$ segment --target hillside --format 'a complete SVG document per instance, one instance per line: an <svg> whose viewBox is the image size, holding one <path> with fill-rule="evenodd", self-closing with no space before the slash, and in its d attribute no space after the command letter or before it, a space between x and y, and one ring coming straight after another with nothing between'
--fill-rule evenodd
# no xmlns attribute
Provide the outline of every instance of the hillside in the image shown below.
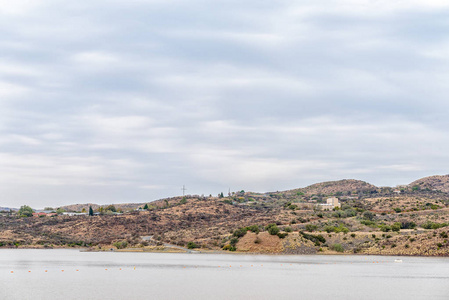
<svg viewBox="0 0 449 300"><path fill-rule="evenodd" d="M356 180L345 180L315 184L305 188L281 192L261 194L241 191L227 197L181 196L150 202L146 211L132 210L145 204L115 204L117 209L123 209L124 214L114 214L103 209L100 215L23 217L7 213L0 214L0 247L42 247L46 248L69 247L88 247L93 250L123 248L135 251L160 251L170 248L169 244L185 247L198 247L203 251L231 251L257 253L309 254L320 253L365 253L369 254L449 256L449 194L429 188L426 184L442 183L443 179L436 177L441 181L426 178L421 188L414 188L420 181L401 191L390 188L378 188L365 182ZM331 195L337 195L341 202L341 208L329 209L319 204ZM90 204L80 204L66 207L78 211L91 205L95 210L100 207ZM143 240L140 236L152 236L151 240ZM133 209L127 213L126 208Z"/></svg>
<svg viewBox="0 0 449 300"><path fill-rule="evenodd" d="M298 189L308 195L319 194L329 195L334 194L347 194L345 195L357 194L361 192L375 190L377 189L377 187L364 181L351 179L345 179L343 180L326 182L314 184L304 188Z"/></svg>
<svg viewBox="0 0 449 300"><path fill-rule="evenodd" d="M434 175L436 176L431 176L419 179L409 184L408 186L412 188L415 187L420 187L418 188L423 189L438 190L447 193L449 193L449 175Z"/></svg>
<svg viewBox="0 0 449 300"><path fill-rule="evenodd" d="M102 205L91 203L85 203L83 204L77 204L67 205L59 207L60 208L66 211L73 211L75 212L80 211L84 211L82 210L88 211L89 207L93 207L91 209L98 210L100 206L108 206L106 205ZM123 211L134 210L144 205L141 204L143 203L124 203L122 204L110 204L112 205L118 210Z"/></svg>
<svg viewBox="0 0 449 300"><path fill-rule="evenodd" d="M313 196L325 197L328 196L357 196L360 194L364 194L372 192L376 192L381 189L377 187L364 181L352 179L345 179L341 180L318 183L302 188L299 188L285 191L268 193L268 194L279 198L279 196L289 199L294 199L298 196L309 198Z"/></svg>

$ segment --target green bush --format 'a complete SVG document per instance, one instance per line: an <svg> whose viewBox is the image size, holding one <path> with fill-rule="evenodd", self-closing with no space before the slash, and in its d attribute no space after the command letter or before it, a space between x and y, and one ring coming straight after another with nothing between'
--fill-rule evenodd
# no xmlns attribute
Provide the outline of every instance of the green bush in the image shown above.
<svg viewBox="0 0 449 300"><path fill-rule="evenodd" d="M375 214L369 211L367 211L362 214L364 215L362 215L364 219L371 221L373 221L375 217Z"/></svg>
<svg viewBox="0 0 449 300"><path fill-rule="evenodd" d="M344 249L342 245L338 243L331 245L330 248L331 249L338 252L344 252Z"/></svg>
<svg viewBox="0 0 449 300"><path fill-rule="evenodd" d="M391 230L397 232L399 232L401 228L401 223L397 222L396 222L391 226Z"/></svg>
<svg viewBox="0 0 449 300"><path fill-rule="evenodd" d="M436 223L429 221L428 221L420 226L425 229L438 229L440 228L449 226L449 223Z"/></svg>
<svg viewBox="0 0 449 300"><path fill-rule="evenodd" d="M280 230L275 223L273 223L268 225L264 228L269 232L269 234L273 235L277 235L278 234Z"/></svg>
<svg viewBox="0 0 449 300"><path fill-rule="evenodd" d="M287 235L288 237L288 233L283 233L279 232L278 234L277 232L277 236L282 239L286 237Z"/></svg>
<svg viewBox="0 0 449 300"><path fill-rule="evenodd" d="M236 247L233 246L228 244L229 245L226 245L221 249L231 251L236 251Z"/></svg>
<svg viewBox="0 0 449 300"><path fill-rule="evenodd" d="M379 226L381 231L386 232L388 232L392 230L391 226L387 225L383 224L385 225L381 225Z"/></svg>
<svg viewBox="0 0 449 300"><path fill-rule="evenodd" d="M292 228L291 227L287 227L283 230L286 232L292 232Z"/></svg>
<svg viewBox="0 0 449 300"><path fill-rule="evenodd" d="M236 237L234 237L230 239L230 242L231 246L235 246L238 242L239 239Z"/></svg>
<svg viewBox="0 0 449 300"><path fill-rule="evenodd" d="M321 235L316 235L308 234L304 232L300 232L301 234L304 238L313 242L316 244L323 243L323 245L326 241L325 238Z"/></svg>
<svg viewBox="0 0 449 300"><path fill-rule="evenodd" d="M402 222L401 223L401 229L412 229L416 228L417 224L411 221L404 221Z"/></svg>
<svg viewBox="0 0 449 300"><path fill-rule="evenodd" d="M324 231L326 231L328 233L335 232L335 228L337 227L334 226L326 226L324 227Z"/></svg>
<svg viewBox="0 0 449 300"><path fill-rule="evenodd" d="M316 231L318 227L317 225L312 224L308 224L305 226L305 230L311 232Z"/></svg>
<svg viewBox="0 0 449 300"><path fill-rule="evenodd" d="M294 204L290 204L288 207L289 209L294 210L298 208L298 206Z"/></svg>
<svg viewBox="0 0 449 300"><path fill-rule="evenodd" d="M239 238L244 236L245 234L246 236L247 231L249 231L253 232L257 234L260 232L259 226L255 225L250 225L252 226L243 227L236 230L235 230L233 234L234 236Z"/></svg>
<svg viewBox="0 0 449 300"><path fill-rule="evenodd" d="M367 220L361 220L360 223L367 226L374 226L377 224L373 221Z"/></svg>
<svg viewBox="0 0 449 300"><path fill-rule="evenodd" d="M244 234L245 236L248 230L245 228L241 228L236 230L235 230L233 234L235 237L239 238L244 236Z"/></svg>
<svg viewBox="0 0 449 300"><path fill-rule="evenodd" d="M328 234L329 233L333 232L338 233L342 232L346 234L347 233L349 232L349 229L342 224L338 224L340 225L337 227L328 225L324 227L324 232L325 230Z"/></svg>
<svg viewBox="0 0 449 300"><path fill-rule="evenodd" d="M113 245L118 249L123 249L127 247L128 246L128 242L126 241L118 241L120 242L115 242ZM76 245L74 242L72 246L75 246Z"/></svg>
<svg viewBox="0 0 449 300"><path fill-rule="evenodd" d="M259 226L257 225L253 225L246 227L247 230L253 232L257 234L260 232Z"/></svg>
<svg viewBox="0 0 449 300"><path fill-rule="evenodd" d="M336 227L334 231L337 233L341 232L345 233L345 234L349 232L349 229L342 224L341 224L337 227Z"/></svg>
<svg viewBox="0 0 449 300"><path fill-rule="evenodd" d="M194 242L190 241L189 243L188 241L187 248L190 249L199 248L199 246Z"/></svg>

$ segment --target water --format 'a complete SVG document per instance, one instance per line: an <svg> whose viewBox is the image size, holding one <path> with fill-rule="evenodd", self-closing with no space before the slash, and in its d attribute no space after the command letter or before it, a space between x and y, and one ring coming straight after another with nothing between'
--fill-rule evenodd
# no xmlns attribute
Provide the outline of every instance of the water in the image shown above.
<svg viewBox="0 0 449 300"><path fill-rule="evenodd" d="M0 250L0 299L305 299L427 299L449 299L449 258L436 258L402 257L402 263L393 262L397 257L363 256L280 256L246 255L180 254L135 253L102 253L80 252L76 250L5 250Z"/></svg>

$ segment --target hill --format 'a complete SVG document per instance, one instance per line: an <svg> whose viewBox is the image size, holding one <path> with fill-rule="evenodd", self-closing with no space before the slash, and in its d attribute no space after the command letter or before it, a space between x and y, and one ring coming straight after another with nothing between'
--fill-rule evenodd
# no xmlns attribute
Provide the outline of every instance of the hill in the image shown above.
<svg viewBox="0 0 449 300"><path fill-rule="evenodd" d="M360 193L368 193L372 191L376 191L380 188L366 182L360 180L350 179L344 179L342 180L325 182L313 184L307 187L294 189L281 192L268 193L274 195L282 195L287 198L294 198L296 194L308 197L316 195L329 196L349 196L354 195L356 196Z"/></svg>
<svg viewBox="0 0 449 300"><path fill-rule="evenodd" d="M105 207L109 205L102 205L91 203L86 203L82 204L74 204L58 207L66 211L72 211L76 212L84 210L83 209L87 212L90 206L94 210L98 210L98 208L102 206ZM137 203L123 203L121 204L110 204L112 205L118 210L125 211L134 210L144 205L145 204Z"/></svg>
<svg viewBox="0 0 449 300"><path fill-rule="evenodd" d="M300 189L303 192L310 195L315 194L322 194L326 195L337 194L346 194L348 195L353 194L357 194L361 192L369 191L378 189L377 187L364 181L352 179L342 179L344 180L324 182L311 185L307 187Z"/></svg>
<svg viewBox="0 0 449 300"><path fill-rule="evenodd" d="M433 175L435 176L431 176L419 179L407 185L411 188L415 187L419 187L421 189L439 190L445 193L449 193L449 175Z"/></svg>
<svg viewBox="0 0 449 300"><path fill-rule="evenodd" d="M100 215L89 216L81 215L70 216L66 215L25 217L14 214L0 214L0 247L40 247L49 248L81 246L96 250L129 248L133 251L152 251L169 248L171 244L186 247L198 247L203 251L232 251L256 253L309 254L318 253L356 253L402 255L422 255L449 256L449 193L436 190L445 189L448 176L434 176L418 180L403 189L379 188L363 181L350 179L319 183L303 188L282 192L260 194L242 191L227 196L209 197L192 195L162 199L148 203L148 209L135 212L134 208L143 207L144 203L114 204L117 209L122 209L125 214L114 214L107 209L99 210ZM338 196L342 207L330 208L319 204L331 195ZM78 204L64 208L78 211L91 205L96 211L100 206L92 204ZM142 239L141 236L151 236L151 240Z"/></svg>

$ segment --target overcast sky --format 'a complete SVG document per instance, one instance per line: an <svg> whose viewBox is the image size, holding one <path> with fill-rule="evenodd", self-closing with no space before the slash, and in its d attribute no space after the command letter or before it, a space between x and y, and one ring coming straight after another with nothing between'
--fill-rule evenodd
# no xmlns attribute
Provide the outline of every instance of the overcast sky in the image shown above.
<svg viewBox="0 0 449 300"><path fill-rule="evenodd" d="M240 190L263 192L296 188L323 181L351 178L364 180L379 186L405 184L424 176L449 173L449 2L445 0L378 0L300 1L168 0L102 1L0 0L0 206L18 207L24 204L39 207L91 202L97 203L144 202L182 194L181 188L184 183L190 194L212 194Z"/></svg>

